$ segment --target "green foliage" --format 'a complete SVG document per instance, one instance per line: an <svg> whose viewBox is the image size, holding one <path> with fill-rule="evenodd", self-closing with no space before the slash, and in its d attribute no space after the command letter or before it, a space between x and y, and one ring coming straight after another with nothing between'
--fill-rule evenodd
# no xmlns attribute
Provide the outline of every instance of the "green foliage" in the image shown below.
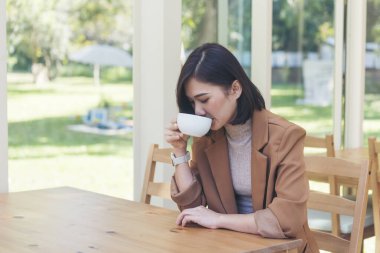
<svg viewBox="0 0 380 253"><path fill-rule="evenodd" d="M367 3L367 33L367 41L380 43L380 14L379 16L380 10L380 0L368 0Z"/></svg>
<svg viewBox="0 0 380 253"><path fill-rule="evenodd" d="M102 82L109 83L128 83L132 82L132 71L130 68L120 67L102 67L101 70L101 78Z"/></svg>
<svg viewBox="0 0 380 253"><path fill-rule="evenodd" d="M116 45L125 48L131 44L132 38L132 0L103 0L95 1L79 0L75 1L67 0L35 0L31 1L23 0L11 0L7 2L7 41L9 56L9 70L24 70L31 71L32 65L41 64L48 70L48 75L50 79L56 77L62 64L67 64L67 57L68 53L89 44L102 43Z"/></svg>
<svg viewBox="0 0 380 253"><path fill-rule="evenodd" d="M367 69L365 75L365 90L367 94L380 94L380 70L372 69Z"/></svg>
<svg viewBox="0 0 380 253"><path fill-rule="evenodd" d="M191 50L204 43L217 41L217 12L218 2L215 0L202 0L198 1L186 0L182 0L182 28L181 33L185 50ZM228 28L229 32L228 39L228 48L235 52L238 49L249 51L251 46L251 0L243 0L241 1L228 1Z"/></svg>
<svg viewBox="0 0 380 253"><path fill-rule="evenodd" d="M41 63L47 67L50 71L50 77L53 77L54 71L58 66L60 62L65 56L69 40L70 32L65 24L67 17L64 7L66 3L56 0L49 1L39 0L32 1L20 0L7 1L7 27L8 51L11 59L14 59L13 64L9 69L30 69L32 63Z"/></svg>
<svg viewBox="0 0 380 253"><path fill-rule="evenodd" d="M61 67L60 70L60 76L64 77L75 76L92 77L93 75L93 66L92 66L88 64L84 64L73 62L69 62Z"/></svg>
<svg viewBox="0 0 380 253"><path fill-rule="evenodd" d="M251 12L252 6L251 8L252 0L244 0L242 1L229 1L229 8L228 6L229 14L228 26L229 32L229 38L228 45L229 49L235 52L240 50L240 54L243 51L251 51Z"/></svg>
<svg viewBox="0 0 380 253"><path fill-rule="evenodd" d="M105 66L100 68L100 73L101 83L128 83L132 82L132 70L128 68L122 67L109 67ZM60 76L65 77L75 76L88 77L93 77L93 66L88 64L82 64L74 62L69 62L68 64L61 66L60 71Z"/></svg>
<svg viewBox="0 0 380 253"><path fill-rule="evenodd" d="M119 0L100 0L96 1L80 0L76 0L70 9L69 22L72 33L72 38L71 40L75 47L81 47L85 45L97 43L100 44L108 44L121 46L125 44L131 44L132 40L132 14L131 1Z"/></svg>
<svg viewBox="0 0 380 253"><path fill-rule="evenodd" d="M333 27L334 1L326 0L321 0L317 1L311 0L290 0L292 1L275 0L273 3L273 50L296 51L300 48L304 51L318 51L320 43L325 41L326 29ZM297 43L303 43L300 45Z"/></svg>
<svg viewBox="0 0 380 253"><path fill-rule="evenodd" d="M197 1L189 0L182 0L182 27L181 34L185 49L193 49L202 44L206 42L216 42L217 38L216 31L217 31L216 16L217 0L201 0Z"/></svg>

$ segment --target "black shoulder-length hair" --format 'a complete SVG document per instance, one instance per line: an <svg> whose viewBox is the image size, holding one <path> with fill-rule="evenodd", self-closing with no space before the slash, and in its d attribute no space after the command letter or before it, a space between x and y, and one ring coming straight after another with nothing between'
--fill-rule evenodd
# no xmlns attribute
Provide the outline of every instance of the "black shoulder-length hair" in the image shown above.
<svg viewBox="0 0 380 253"><path fill-rule="evenodd" d="M195 114L194 109L186 95L185 88L190 79L194 78L198 81L220 86L227 90L231 87L234 81L238 80L242 88L242 93L237 102L237 114L231 123L234 124L243 124L251 117L254 110L260 110L265 109L265 102L259 90L251 81L246 74L238 61L230 51L221 45L214 43L206 43L196 49L190 54L182 68L178 81L176 91L177 104L180 112Z"/></svg>

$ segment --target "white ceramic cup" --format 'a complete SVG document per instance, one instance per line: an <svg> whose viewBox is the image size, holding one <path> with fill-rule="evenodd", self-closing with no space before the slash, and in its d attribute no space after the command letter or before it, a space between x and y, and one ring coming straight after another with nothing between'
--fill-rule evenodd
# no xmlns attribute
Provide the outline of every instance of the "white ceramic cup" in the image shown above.
<svg viewBox="0 0 380 253"><path fill-rule="evenodd" d="M198 137L204 136L210 129L212 121L210 118L205 117L192 114L180 113L177 116L177 123L179 130L183 133L187 135Z"/></svg>

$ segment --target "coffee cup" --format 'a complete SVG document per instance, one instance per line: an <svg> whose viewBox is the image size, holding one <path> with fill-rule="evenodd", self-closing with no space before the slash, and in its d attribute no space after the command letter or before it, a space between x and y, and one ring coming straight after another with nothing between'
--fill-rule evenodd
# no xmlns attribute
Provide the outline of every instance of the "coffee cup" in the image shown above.
<svg viewBox="0 0 380 253"><path fill-rule="evenodd" d="M212 119L205 117L197 115L184 113L179 113L177 116L177 124L180 131L184 134L196 137L200 137L205 135L210 129L212 121Z"/></svg>

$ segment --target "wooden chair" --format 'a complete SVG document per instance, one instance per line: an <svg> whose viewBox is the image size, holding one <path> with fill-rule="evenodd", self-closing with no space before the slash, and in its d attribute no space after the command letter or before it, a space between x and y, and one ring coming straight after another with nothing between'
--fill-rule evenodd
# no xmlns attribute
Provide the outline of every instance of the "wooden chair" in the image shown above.
<svg viewBox="0 0 380 253"><path fill-rule="evenodd" d="M351 235L352 219L346 216L341 217L337 214L329 214L321 212L310 212L309 218L309 222L312 228L319 229L327 229L337 236L341 236L347 238ZM354 189L355 191L355 180L351 178L342 178L337 181L335 177L328 177L309 173L309 178L311 181L322 182L328 182L330 193L337 195L340 194L348 198L355 198ZM332 134L322 137L318 137L307 135L305 139L304 146L308 148L318 149L322 149L327 157L335 157L334 139ZM367 208L367 213L365 217L364 238L369 238L375 235L373 218L372 205L371 206L372 201L368 201L369 205ZM342 190L340 190L340 186L342 186Z"/></svg>
<svg viewBox="0 0 380 253"><path fill-rule="evenodd" d="M154 182L155 171L157 163L172 164L170 156L171 148L159 148L158 144L151 144L148 155L146 165L144 181L141 196L140 202L150 204L151 196L156 196L167 199L171 199L170 190L170 183L160 182Z"/></svg>
<svg viewBox="0 0 380 253"><path fill-rule="evenodd" d="M308 206L309 210L315 210L349 216L353 216L352 230L350 238L343 238L328 232L316 230L312 230L320 249L333 252L352 253L360 252L363 238L364 222L367 205L368 194L369 176L368 161L361 164L357 164L337 158L316 156L305 156L306 173L320 174L321 176L334 177L338 180L341 178L352 178L356 179L357 195L355 200L346 199L338 194L311 191L308 202Z"/></svg>
<svg viewBox="0 0 380 253"><path fill-rule="evenodd" d="M329 157L335 157L334 141L333 136L333 135L329 134L331 135L327 135L323 138L324 137L318 137L307 135L306 135L304 143L304 147L308 148L312 148L325 149L326 151L326 155Z"/></svg>
<svg viewBox="0 0 380 253"><path fill-rule="evenodd" d="M371 175L370 180L370 184L372 191L372 205L374 220L375 247L375 252L380 252L380 209L379 205L380 197L380 165L379 167L380 142L376 140L373 136L368 139L368 145L370 165Z"/></svg>
<svg viewBox="0 0 380 253"><path fill-rule="evenodd" d="M304 143L304 147L307 148L320 149L325 152L327 157L335 157L334 140L333 135L329 134L324 137L317 137L309 135L306 135ZM309 172L308 176L311 181L322 182L328 182L329 186L330 193L335 195L339 195L339 187L334 176L321 175L320 173L315 173ZM309 219L315 219L320 220L323 218L327 219L331 219L331 225L332 223L331 230L334 235L340 235L340 217L336 214L331 214L331 218L323 216L321 217L320 213L314 213Z"/></svg>

